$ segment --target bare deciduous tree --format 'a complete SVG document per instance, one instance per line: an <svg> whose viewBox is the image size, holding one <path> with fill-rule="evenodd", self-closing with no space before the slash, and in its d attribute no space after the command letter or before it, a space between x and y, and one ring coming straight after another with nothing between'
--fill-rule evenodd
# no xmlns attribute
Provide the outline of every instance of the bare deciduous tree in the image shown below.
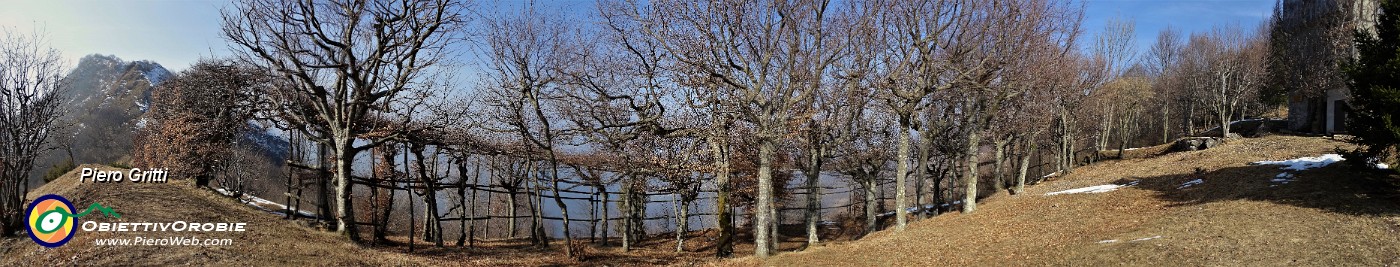
<svg viewBox="0 0 1400 267"><path fill-rule="evenodd" d="M758 150L758 196L754 221L757 257L766 257L770 254L773 222L773 159L779 143L790 131L789 126L817 90L815 84L826 68L834 61L836 48L827 41L833 26L826 1L784 2L746 1L700 3L659 1L649 3L644 7L634 3L630 17L641 22L643 32L655 39L661 47L685 68L685 72L701 77L709 77L716 85L717 94L736 106L736 116L757 126Z"/></svg>
<svg viewBox="0 0 1400 267"><path fill-rule="evenodd" d="M64 109L64 87L60 80L64 68L60 53L49 46L45 37L38 33L28 35L5 30L0 32L0 130L0 165L0 236L11 237L25 227L22 205L29 190L29 175L37 156L50 149L50 136L55 130L56 122Z"/></svg>
<svg viewBox="0 0 1400 267"><path fill-rule="evenodd" d="M243 0L223 14L223 35L231 42L236 54L289 80L290 86L264 92L281 118L303 132L309 140L326 145L330 148L334 167L337 229L353 240L359 240L351 198L353 159L361 152L398 136L405 129L389 129L384 125L374 125L366 119L373 114L383 114L384 119L398 121L389 125L407 126L414 117L402 113L442 89L424 86L436 64L441 61L464 17L460 15L466 3L446 0L350 1L325 1ZM356 141L371 131L390 132L361 142Z"/></svg>

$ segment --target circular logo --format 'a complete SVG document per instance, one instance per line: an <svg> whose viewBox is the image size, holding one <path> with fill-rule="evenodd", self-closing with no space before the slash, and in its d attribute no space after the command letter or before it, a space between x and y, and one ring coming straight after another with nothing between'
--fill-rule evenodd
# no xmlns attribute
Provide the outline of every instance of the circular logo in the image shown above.
<svg viewBox="0 0 1400 267"><path fill-rule="evenodd" d="M70 201L58 195L48 194L31 201L27 211L27 224L29 235L34 242L46 247L53 248L61 246L69 241L75 234L76 219L71 215L76 211Z"/></svg>

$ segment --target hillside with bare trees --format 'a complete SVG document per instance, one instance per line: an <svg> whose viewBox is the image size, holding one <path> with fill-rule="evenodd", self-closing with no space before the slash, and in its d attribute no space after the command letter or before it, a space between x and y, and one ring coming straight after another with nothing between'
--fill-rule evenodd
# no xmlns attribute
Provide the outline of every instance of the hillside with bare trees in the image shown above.
<svg viewBox="0 0 1400 267"><path fill-rule="evenodd" d="M1342 85L1389 86L1327 76L1328 72L1299 74L1299 65L1366 70L1364 77L1389 78L1383 68L1356 63L1339 51L1354 41L1334 31L1367 28L1378 7L1366 1L1281 2L1255 20L1182 28L1120 14L1109 16L1080 2L1047 0L851 1L807 0L599 0L580 4L449 0L325 1L233 0L212 21L227 53L204 57L173 73L150 61L125 62L113 56L89 55L70 71L44 40L0 31L0 209L0 253L64 262L62 256L112 249L97 243L59 247L40 242L35 226L88 215L69 210L39 221L29 205L49 198L36 192L73 192L71 207L106 204L119 210L139 209L133 196L118 194L129 183L105 183L93 167L169 171L170 184L132 186L131 190L215 208L210 214L179 206L130 213L137 220L246 220L273 233L241 233L212 255L188 247L154 265L207 256L212 264L235 264L238 251L263 254L249 262L272 264L389 265L1092 265L1174 263L1190 265L1394 264L1400 241L1386 235L1396 230L1394 147L1376 135L1348 136L1345 130L1395 127L1366 125L1311 131L1320 115L1289 114L1291 107L1344 95ZM1375 103L1342 99L1326 103L1329 126L1357 122L1348 103ZM123 233L83 230L75 243L124 238ZM93 215L84 223L120 223L131 218ZM1361 116L1388 119L1384 105L1373 104ZM1359 41L1391 31L1357 31ZM263 246L302 240L325 245ZM26 233L45 249L23 247ZM75 172L91 182L72 182Z"/></svg>

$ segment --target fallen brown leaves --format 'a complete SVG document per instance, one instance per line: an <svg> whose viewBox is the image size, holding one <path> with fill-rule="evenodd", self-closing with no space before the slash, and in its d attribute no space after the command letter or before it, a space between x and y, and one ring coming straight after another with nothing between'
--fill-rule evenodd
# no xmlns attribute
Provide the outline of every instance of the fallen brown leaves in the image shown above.
<svg viewBox="0 0 1400 267"><path fill-rule="evenodd" d="M1269 180L1280 172L1276 166L1252 166L1248 162L1316 156L1351 145L1324 138L1273 136L1264 138L1235 140L1215 149L1102 162L1077 169L1072 173L1027 189L1027 194L1013 196L1001 194L985 199L985 206L974 214L950 214L916 222L905 232L881 231L858 241L800 252L781 254L766 261L750 258L739 259L725 263L740 265L819 266L885 266L1162 265L1330 265L1345 264L1380 265L1392 262L1400 252L1400 228L1392 221L1400 210L1394 178L1390 174L1348 169L1342 164L1301 172L1294 183L1276 185ZM1045 196L1046 192L1138 180L1138 185L1104 193ZM1203 183L1181 189L1182 183L1201 178Z"/></svg>

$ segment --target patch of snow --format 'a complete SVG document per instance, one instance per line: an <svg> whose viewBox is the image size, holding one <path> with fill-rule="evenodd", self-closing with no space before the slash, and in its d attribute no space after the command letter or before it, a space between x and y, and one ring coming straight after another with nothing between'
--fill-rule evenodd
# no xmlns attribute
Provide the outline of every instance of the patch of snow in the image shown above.
<svg viewBox="0 0 1400 267"><path fill-rule="evenodd" d="M143 113L149 111L149 105L145 103L141 100L135 100L134 102Z"/></svg>
<svg viewBox="0 0 1400 267"><path fill-rule="evenodd" d="M135 124L135 128L138 129L142 129L147 126L148 120L148 119L144 117L141 117Z"/></svg>
<svg viewBox="0 0 1400 267"><path fill-rule="evenodd" d="M1123 242L1138 242L1145 241L1162 238L1162 236L1158 235L1154 236L1134 239L1126 241L1121 241L1117 239L1111 239L1098 241L1095 243L1100 244L1109 244Z"/></svg>
<svg viewBox="0 0 1400 267"><path fill-rule="evenodd" d="M1134 181L1127 184L1122 185L1114 184L1102 185L1080 188L1066 190L1048 193L1044 195L1048 196L1064 194L1095 193L1102 193L1114 191L1124 187L1134 186L1134 185L1138 184L1138 181Z"/></svg>
<svg viewBox="0 0 1400 267"><path fill-rule="evenodd" d="M159 85L159 84L173 76L173 74L162 66L153 62L149 62L145 64L149 65L142 73L148 82L152 85Z"/></svg>
<svg viewBox="0 0 1400 267"><path fill-rule="evenodd" d="M909 213L918 213L916 212L931 210L935 208L935 206L931 204L930 204L919 207L910 207L905 210Z"/></svg>
<svg viewBox="0 0 1400 267"><path fill-rule="evenodd" d="M1372 157L1367 160L1367 161L1372 168L1382 170L1387 170L1389 169L1389 165L1385 163L1381 162L1379 158Z"/></svg>
<svg viewBox="0 0 1400 267"><path fill-rule="evenodd" d="M1179 186L1177 189L1183 189L1196 185L1202 184L1204 181L1201 179L1193 179L1195 180L1188 181Z"/></svg>
<svg viewBox="0 0 1400 267"><path fill-rule="evenodd" d="M1305 157L1294 159L1279 161L1262 161L1251 163L1254 165L1273 165L1284 166L1282 170L1301 171L1311 169L1324 167L1344 160L1344 158L1337 154L1327 154L1317 157Z"/></svg>
<svg viewBox="0 0 1400 267"><path fill-rule="evenodd" d="M1296 179L1295 172L1324 167L1345 160L1343 157L1337 154L1326 154L1318 157L1305 157L1294 159L1279 161L1262 161L1251 163L1253 165L1270 165L1283 166L1283 173L1278 174L1276 177L1270 180L1272 183L1286 184ZM1275 187L1278 185L1272 185L1269 187Z"/></svg>
<svg viewBox="0 0 1400 267"><path fill-rule="evenodd" d="M1158 235L1156 236L1148 237L1131 240L1133 242L1145 241L1155 239L1161 238L1163 236Z"/></svg>
<svg viewBox="0 0 1400 267"><path fill-rule="evenodd" d="M248 194L243 194L239 201L260 210L286 217L285 211L289 208L285 205ZM216 188L215 191L226 196L232 197L234 195L231 191L221 188ZM314 218L318 215L302 210L298 210L297 213L301 216ZM269 209L264 206L274 207L276 209Z"/></svg>
<svg viewBox="0 0 1400 267"><path fill-rule="evenodd" d="M1059 174L1058 170L1057 172L1054 172L1041 177L1041 179L1043 179L1055 176Z"/></svg>

